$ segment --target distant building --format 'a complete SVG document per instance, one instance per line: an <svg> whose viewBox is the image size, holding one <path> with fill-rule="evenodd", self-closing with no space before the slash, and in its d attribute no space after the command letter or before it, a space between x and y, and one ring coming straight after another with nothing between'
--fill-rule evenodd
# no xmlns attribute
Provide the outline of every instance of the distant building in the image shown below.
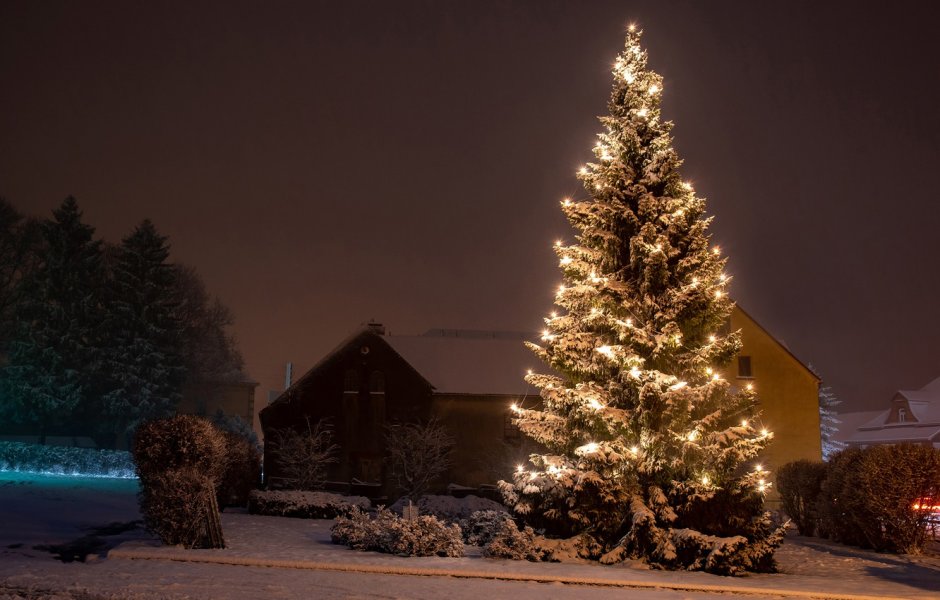
<svg viewBox="0 0 940 600"><path fill-rule="evenodd" d="M227 381L215 381L193 382L185 384L182 393L182 397L177 410L178 414L188 414L211 417L221 410L226 416L236 416L244 420L249 426L253 428L255 409L254 396L258 383L245 376L238 379Z"/></svg>
<svg viewBox="0 0 940 600"><path fill-rule="evenodd" d="M848 432L845 441L849 446L858 447L885 444L900 444L904 443L935 446L940 449L940 377L918 390L901 390L895 393L890 402L888 408L874 413L861 413L870 418Z"/></svg>
<svg viewBox="0 0 940 600"><path fill-rule="evenodd" d="M436 416L456 439L453 467L441 480L475 488L509 476L514 465L523 460L533 448L512 423L511 403L534 407L541 402L537 390L522 379L527 369L539 370L541 363L522 341L535 338L535 334L436 329L421 335L389 335L380 324L371 324L353 333L259 413L260 422L266 438L281 428L302 428L307 421L330 420L341 455L329 474L330 480L346 482L354 480L380 483L382 495L395 495L385 477L382 428L387 422L421 420ZM776 436L762 461L771 469L798 458L820 459L818 380L809 369L743 311L736 309L731 318L731 328L742 330L743 350L724 375L736 386L754 381L761 399L763 422ZM280 475L275 457L265 449L265 482L276 485Z"/></svg>

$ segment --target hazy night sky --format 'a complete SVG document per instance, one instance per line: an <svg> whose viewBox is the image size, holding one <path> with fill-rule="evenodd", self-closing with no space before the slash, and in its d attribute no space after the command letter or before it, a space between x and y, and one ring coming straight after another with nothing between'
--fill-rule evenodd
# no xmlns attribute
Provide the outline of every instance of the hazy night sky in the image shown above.
<svg viewBox="0 0 940 600"><path fill-rule="evenodd" d="M101 237L115 243L146 216L171 240L174 260L193 265L237 316L236 332L251 375L260 382L258 404L283 380L283 364L290 359L300 374L362 322L375 317L396 333L418 333L430 327L540 330L560 277L551 242L571 235L557 202L581 189L573 173L590 154L611 86L610 68L631 20L642 26L651 67L665 77L664 117L671 120L684 171L716 217L711 232L730 258L733 295L745 309L827 379L848 410L882 405L896 388L917 388L940 375L939 269L940 48L935 39L940 7L929 2L559 2L0 2L0 11L0 193L25 213L44 217L72 193Z"/></svg>

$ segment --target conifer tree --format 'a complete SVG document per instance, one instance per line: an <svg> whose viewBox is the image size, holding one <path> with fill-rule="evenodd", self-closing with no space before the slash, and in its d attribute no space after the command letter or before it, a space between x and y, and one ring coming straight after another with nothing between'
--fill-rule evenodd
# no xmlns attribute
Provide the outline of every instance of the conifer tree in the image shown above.
<svg viewBox="0 0 940 600"><path fill-rule="evenodd" d="M728 297L724 258L710 241L704 200L679 175L680 160L671 144L671 123L660 118L663 78L646 68L647 57L640 45L640 32L632 29L616 62L608 115L600 119L603 129L594 148L595 160L578 171L587 195L563 200L560 206L576 233L575 243L555 243L564 279L554 298L559 310L547 318L540 345L530 344L551 372L529 375L526 380L540 389L541 406L513 406L519 428L547 449L530 457L531 466L519 465L512 482L500 482L506 501L533 524L556 536L579 536L583 554L610 563L634 556L661 567L697 569L726 574L773 569L773 552L782 540L782 529L774 527L763 507L768 475L754 459L772 436L760 422L753 386L735 389L718 374L740 348L739 333L725 331L733 305Z"/></svg>
<svg viewBox="0 0 940 600"><path fill-rule="evenodd" d="M17 421L36 426L43 444L49 430L73 420L76 408L94 393L101 360L99 340L102 311L102 295L104 274L100 241L93 239L94 229L81 221L82 214L75 199L69 196L53 214L53 219L41 223L42 253L40 264L19 283L16 323L9 348L8 362L4 369L4 389Z"/></svg>
<svg viewBox="0 0 940 600"><path fill-rule="evenodd" d="M823 460L827 461L835 454L846 448L845 443L834 438L839 429L841 421L837 416L836 406L842 402L835 395L830 386L821 383L818 394L819 400L821 444Z"/></svg>
<svg viewBox="0 0 940 600"><path fill-rule="evenodd" d="M174 268L168 262L169 250L166 238L158 233L151 221L145 219L118 247L112 276L109 305L107 363L113 382L111 389L103 396L104 413L109 416L119 446L123 447L126 437L141 421L172 416L179 402L184 373L180 347L182 326L179 320Z"/></svg>

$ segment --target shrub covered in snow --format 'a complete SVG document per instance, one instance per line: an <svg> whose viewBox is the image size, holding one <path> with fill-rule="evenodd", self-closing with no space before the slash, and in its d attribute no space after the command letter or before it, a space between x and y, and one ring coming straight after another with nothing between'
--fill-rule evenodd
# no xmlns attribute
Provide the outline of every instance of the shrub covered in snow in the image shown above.
<svg viewBox="0 0 940 600"><path fill-rule="evenodd" d="M250 514L318 519L333 519L339 517L346 517L370 508L370 500L361 496L344 496L332 493L289 490L266 491L254 490L249 493L248 506Z"/></svg>
<svg viewBox="0 0 940 600"><path fill-rule="evenodd" d="M476 546L485 546L501 531L504 522L514 520L506 511L488 510L474 511L469 517L459 521L465 543Z"/></svg>
<svg viewBox="0 0 940 600"><path fill-rule="evenodd" d="M197 468L185 467L155 474L141 481L140 506L147 529L159 537L164 544L173 545L181 545L187 548L206 547L206 517L214 508L211 501L216 492L214 482L202 474Z"/></svg>
<svg viewBox="0 0 940 600"><path fill-rule="evenodd" d="M869 447L863 450L849 449L835 455L828 465L826 479L823 483L819 504L821 533L837 541L890 552L917 553L924 547L932 507L940 496L940 450L929 446L893 445Z"/></svg>
<svg viewBox="0 0 940 600"><path fill-rule="evenodd" d="M169 470L193 467L212 479L219 480L224 472L226 446L223 434L206 419L190 415L178 415L170 418L154 420L142 424L137 430L134 441L133 454L138 475L143 481L156 474L161 474Z"/></svg>
<svg viewBox="0 0 940 600"><path fill-rule="evenodd" d="M346 545L355 550L374 551L405 556L432 556L459 557L463 556L463 542L459 526L446 524L432 516L421 516L413 520L404 519L389 510L381 508L373 520L365 513L356 509L349 517L339 517L331 530L331 538L334 543Z"/></svg>
<svg viewBox="0 0 940 600"><path fill-rule="evenodd" d="M803 459L785 464L776 473L776 485L782 500L784 510L796 525L801 535L812 536L815 532L818 520L817 505L822 483L826 475L826 464L821 462Z"/></svg>
<svg viewBox="0 0 940 600"><path fill-rule="evenodd" d="M503 519L483 547L483 556L490 558L502 558L516 560L540 561L544 559L547 553L539 544L536 535L531 527L525 526L520 530L513 519Z"/></svg>
<svg viewBox="0 0 940 600"><path fill-rule="evenodd" d="M216 492L226 467L226 446L223 434L205 419L188 415L179 415L174 417L146 422L139 427L135 436L133 452L141 487L140 505L146 526L166 544L190 547L217 547L222 545L220 521L216 501Z"/></svg>
<svg viewBox="0 0 940 600"><path fill-rule="evenodd" d="M122 451L44 445L13 442L0 442L0 471L43 472L67 475L84 475L114 477L134 477L134 465L130 452Z"/></svg>
<svg viewBox="0 0 940 600"><path fill-rule="evenodd" d="M247 506L250 492L259 486L261 479L261 453L250 439L236 433L224 431L223 436L226 450L225 469L218 487L218 500L220 506Z"/></svg>

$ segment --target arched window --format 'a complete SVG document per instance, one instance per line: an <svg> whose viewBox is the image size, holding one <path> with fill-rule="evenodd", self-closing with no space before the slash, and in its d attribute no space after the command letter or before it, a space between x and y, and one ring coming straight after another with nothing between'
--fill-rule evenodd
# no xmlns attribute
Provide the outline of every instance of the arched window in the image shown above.
<svg viewBox="0 0 940 600"><path fill-rule="evenodd" d="M357 371L353 369L346 369L344 376L344 391L358 393L359 391L359 376Z"/></svg>
<svg viewBox="0 0 940 600"><path fill-rule="evenodd" d="M373 371L370 376L370 393L378 393L385 394L385 380L384 373L380 371Z"/></svg>
<svg viewBox="0 0 940 600"><path fill-rule="evenodd" d="M906 408L902 407L901 406L898 410L898 421L899 423L903 423L907 421L907 412Z"/></svg>

